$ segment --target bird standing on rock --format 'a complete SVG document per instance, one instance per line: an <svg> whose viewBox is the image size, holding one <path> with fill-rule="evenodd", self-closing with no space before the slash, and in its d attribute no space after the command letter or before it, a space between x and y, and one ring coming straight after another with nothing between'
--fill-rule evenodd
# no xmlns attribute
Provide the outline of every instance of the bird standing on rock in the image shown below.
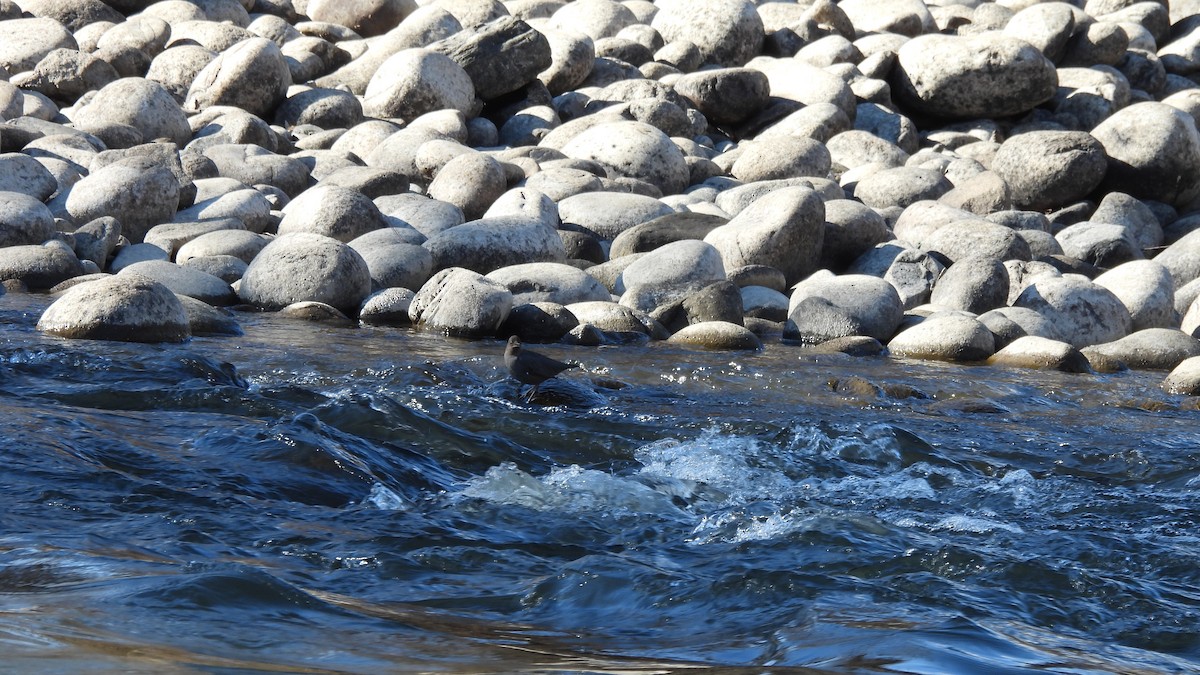
<svg viewBox="0 0 1200 675"><path fill-rule="evenodd" d="M533 387L525 397L526 402L531 401L541 383L556 376L565 370L578 367L578 364L562 362L533 351L524 349L518 336L514 335L508 339L504 357L506 365L511 375L523 384L529 384Z"/></svg>

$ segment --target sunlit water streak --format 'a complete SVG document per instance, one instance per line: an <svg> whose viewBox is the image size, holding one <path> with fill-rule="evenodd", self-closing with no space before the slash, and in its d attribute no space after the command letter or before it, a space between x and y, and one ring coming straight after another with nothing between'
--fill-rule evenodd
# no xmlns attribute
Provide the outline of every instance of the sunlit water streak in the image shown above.
<svg viewBox="0 0 1200 675"><path fill-rule="evenodd" d="M593 349L541 348L588 368L544 386L545 396L525 406L502 367L500 341L456 341L399 329L338 329L241 314L246 336L157 345L62 341L32 329L46 298L13 294L0 298L0 424L5 450L0 476L0 654L19 672L685 672L714 665L726 672L1002 673L1033 672L1189 672L1200 668L1200 538L1196 535L1200 448L1195 405L1157 390L1162 373L1085 376L867 359L816 357L784 344L750 355L695 351L662 344ZM875 387L844 386L858 376Z"/></svg>

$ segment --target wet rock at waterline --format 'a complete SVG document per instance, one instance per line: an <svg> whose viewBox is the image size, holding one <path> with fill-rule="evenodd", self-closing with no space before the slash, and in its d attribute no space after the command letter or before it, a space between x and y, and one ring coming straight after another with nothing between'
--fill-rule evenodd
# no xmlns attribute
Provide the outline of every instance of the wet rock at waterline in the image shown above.
<svg viewBox="0 0 1200 675"><path fill-rule="evenodd" d="M298 301L313 300L328 304L348 314L354 314L371 290L371 278L367 264L356 251L336 240L319 234L301 232L279 236L259 252L250 264L237 290L242 302L266 309L277 310Z"/></svg>
<svg viewBox="0 0 1200 675"><path fill-rule="evenodd" d="M37 325L38 330L67 338L140 342L182 342L191 336L188 314L179 299L164 285L139 275L107 277L73 287L61 296L44 311Z"/></svg>
<svg viewBox="0 0 1200 675"><path fill-rule="evenodd" d="M513 295L507 288L470 270L459 268L449 268L436 273L416 294L410 303L409 316L414 325L460 337L480 337L493 335L507 317L513 306Z"/></svg>

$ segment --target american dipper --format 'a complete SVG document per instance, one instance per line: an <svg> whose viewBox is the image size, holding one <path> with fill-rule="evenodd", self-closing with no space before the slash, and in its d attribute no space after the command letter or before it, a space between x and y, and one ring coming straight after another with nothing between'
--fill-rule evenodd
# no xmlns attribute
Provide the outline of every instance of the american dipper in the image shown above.
<svg viewBox="0 0 1200 675"><path fill-rule="evenodd" d="M512 376L522 383L532 385L532 389L525 397L526 401L531 401L541 383L556 376L563 371L578 366L573 363L564 363L541 354L523 348L519 337L515 335L509 338L505 352L505 362Z"/></svg>

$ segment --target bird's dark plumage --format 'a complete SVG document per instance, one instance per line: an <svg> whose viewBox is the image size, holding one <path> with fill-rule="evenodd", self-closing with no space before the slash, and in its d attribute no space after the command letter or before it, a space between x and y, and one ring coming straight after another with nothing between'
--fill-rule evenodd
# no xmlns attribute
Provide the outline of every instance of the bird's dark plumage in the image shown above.
<svg viewBox="0 0 1200 675"><path fill-rule="evenodd" d="M524 348L518 336L511 336L508 341L505 352L505 362L511 375L521 383L533 385L525 400L531 400L536 393L541 383L556 376L563 371L578 366L573 363L565 363Z"/></svg>

